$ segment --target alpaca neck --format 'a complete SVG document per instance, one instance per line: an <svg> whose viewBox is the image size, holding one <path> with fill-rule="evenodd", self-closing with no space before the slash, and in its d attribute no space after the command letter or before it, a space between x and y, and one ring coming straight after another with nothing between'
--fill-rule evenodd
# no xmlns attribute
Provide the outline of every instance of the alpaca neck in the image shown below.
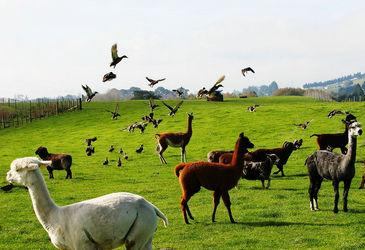
<svg viewBox="0 0 365 250"><path fill-rule="evenodd" d="M59 208L57 206L51 198L43 177L39 169L36 170L29 172L30 177L33 181L27 186L29 191L33 206L35 212L38 219L44 228L48 231L51 223L53 212Z"/></svg>
<svg viewBox="0 0 365 250"><path fill-rule="evenodd" d="M192 119L188 119L187 134L190 134L191 136L192 132Z"/></svg>
<svg viewBox="0 0 365 250"><path fill-rule="evenodd" d="M240 140L242 139L238 139L236 143L232 158L231 163L232 166L243 166L243 155L245 151L247 151L246 147L240 147Z"/></svg>
<svg viewBox="0 0 365 250"><path fill-rule="evenodd" d="M346 154L346 161L348 161L348 163L352 163L349 165L354 165L353 163L355 162L356 158L356 152L357 142L357 138L352 136L349 133L348 138L348 150Z"/></svg>

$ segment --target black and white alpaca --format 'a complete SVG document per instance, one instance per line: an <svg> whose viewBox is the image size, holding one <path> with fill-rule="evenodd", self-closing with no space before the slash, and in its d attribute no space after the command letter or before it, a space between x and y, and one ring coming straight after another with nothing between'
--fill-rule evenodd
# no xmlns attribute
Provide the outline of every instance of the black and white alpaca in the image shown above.
<svg viewBox="0 0 365 250"><path fill-rule="evenodd" d="M316 151L306 159L306 163L308 170L310 182L309 190L310 206L312 211L318 210L318 192L324 178L332 181L335 194L333 213L338 213L339 187L339 181L344 181L343 206L344 213L348 211L347 204L347 199L350 186L355 173L356 150L357 140L357 136L362 134L361 124L358 122L354 122L348 125L348 133L349 149L345 155L323 150L318 150Z"/></svg>

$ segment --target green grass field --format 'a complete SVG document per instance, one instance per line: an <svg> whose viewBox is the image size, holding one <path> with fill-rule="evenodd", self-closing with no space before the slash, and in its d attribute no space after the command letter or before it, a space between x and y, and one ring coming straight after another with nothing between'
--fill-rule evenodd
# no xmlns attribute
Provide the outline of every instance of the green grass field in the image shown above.
<svg viewBox="0 0 365 250"><path fill-rule="evenodd" d="M276 249L298 248L347 249L365 248L365 190L358 189L365 159L365 136L359 137L356 170L349 196L349 212L332 213L333 195L331 182L325 181L319 193L319 204L321 211L310 212L307 190L309 182L304 161L316 148L315 139L308 137L313 133L342 132L344 128L339 115L328 120L327 113L333 109L350 110L360 121L365 121L364 109L365 103L347 103L321 102L302 97L270 97L250 99L231 99L219 104L203 101L185 101L175 117L168 117L166 107L158 107L155 115L164 119L157 130L149 125L144 134L119 131L149 112L147 101L120 101L121 118L114 122L105 110L114 108L115 103L86 103L83 110L36 121L23 127L0 130L0 185L6 184L5 177L11 161L17 157L32 156L39 145L47 146L50 152L63 152L71 154L73 158L72 172L75 178L65 181L66 171L54 171L54 180L49 180L47 171L42 169L52 197L58 205L64 205L114 192L125 191L142 195L161 209L169 217L170 225L165 229L161 220L153 242L154 248L191 249ZM193 135L187 149L187 161L206 160L207 152L214 149L232 149L239 133L244 131L257 148L281 146L284 141L303 138L304 143L301 149L293 153L284 169L287 177L273 176L270 190L260 190L261 182L241 180L237 189L231 189L232 212L237 224L231 224L222 201L218 208L216 224L211 222L212 202L212 192L203 189L193 197L189 204L195 219L190 226L184 224L179 205L181 190L173 169L180 160L180 149L169 147L164 154L168 164L162 166L155 151L156 144L155 133L165 131L185 131L187 112L194 112ZM54 249L47 235L34 214L29 195L24 188L14 188L10 193L0 192L0 249ZM121 146L129 154L129 161L123 161L123 168L116 167L117 152L109 153L108 148L112 143L118 150ZM96 152L92 157L86 156L84 140L97 135L98 139L94 144ZM307 130L301 130L291 124L312 120ZM256 113L247 112L246 107L255 104L261 104ZM133 152L140 144L144 144L145 150L140 156ZM101 165L106 156L113 161L107 166ZM342 191L338 208L342 208Z"/></svg>

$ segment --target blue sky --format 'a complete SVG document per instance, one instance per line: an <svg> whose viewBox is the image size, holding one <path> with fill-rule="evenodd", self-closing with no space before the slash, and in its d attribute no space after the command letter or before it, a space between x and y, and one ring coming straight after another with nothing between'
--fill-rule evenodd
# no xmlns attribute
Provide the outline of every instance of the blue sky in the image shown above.
<svg viewBox="0 0 365 250"><path fill-rule="evenodd" d="M0 41L0 96L11 97L17 94L24 94L30 97L55 96L82 93L81 84L87 84L102 93L110 88L127 88L134 86L149 89L145 77L158 78L167 77L160 85L169 89L182 86L194 92L203 86L209 86L222 74L226 75L224 91L240 90L251 85L267 84L274 80L281 86L300 86L306 82L325 80L360 71L364 73L365 59L365 1L311 0L307 1L281 0L243 1L63 1L10 1L0 0L0 30L2 34ZM111 61L110 46L117 42L120 54L126 54L129 58L119 64L113 72L117 74L117 79L107 83L101 83L102 76L112 69L108 66ZM257 73L244 77L240 74L240 69L247 66L253 67Z"/></svg>

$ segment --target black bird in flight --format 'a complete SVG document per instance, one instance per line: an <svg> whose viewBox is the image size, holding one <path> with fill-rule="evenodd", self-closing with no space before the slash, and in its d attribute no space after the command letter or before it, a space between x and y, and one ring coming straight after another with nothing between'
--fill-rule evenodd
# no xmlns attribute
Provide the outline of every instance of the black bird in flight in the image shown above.
<svg viewBox="0 0 365 250"><path fill-rule="evenodd" d="M116 78L116 74L112 73L114 72L110 72L106 74L103 76L103 78L102 82L110 81L111 80Z"/></svg>
<svg viewBox="0 0 365 250"><path fill-rule="evenodd" d="M244 75L248 72L256 73L255 72L251 67L250 67L248 67L241 70L241 71L244 77L245 76L247 75Z"/></svg>
<svg viewBox="0 0 365 250"><path fill-rule="evenodd" d="M309 125L310 121L306 121L305 123L296 124L292 124L298 127L303 129L304 131Z"/></svg>
<svg viewBox="0 0 365 250"><path fill-rule="evenodd" d="M111 113L112 114L112 118L113 120L117 120L118 118L119 115L120 117L119 108L119 104L117 103L115 107L115 110L114 111L106 110L106 111Z"/></svg>
<svg viewBox="0 0 365 250"><path fill-rule="evenodd" d="M91 143L96 141L97 139L97 137L92 137L94 138L89 138L85 139L85 144L86 142L87 146L91 146Z"/></svg>
<svg viewBox="0 0 365 250"><path fill-rule="evenodd" d="M111 68L113 65L114 69L116 65L124 58L129 58L125 55L124 55L120 57L118 55L117 44L113 44L113 45L111 49L112 61L110 65Z"/></svg>
<svg viewBox="0 0 365 250"><path fill-rule="evenodd" d="M86 92L87 97L86 101L89 102L91 101L94 96L98 93L97 91L93 92L88 85L82 85L83 90Z"/></svg>
<svg viewBox="0 0 365 250"><path fill-rule="evenodd" d="M338 110L334 110L330 111L328 115L327 114L328 118L332 118L333 116L341 114L345 114L345 112Z"/></svg>
<svg viewBox="0 0 365 250"><path fill-rule="evenodd" d="M208 94L208 90L204 87L198 91L197 96L198 98L202 98L203 96Z"/></svg>
<svg viewBox="0 0 365 250"><path fill-rule="evenodd" d="M159 82L166 80L166 78L158 79L159 80L154 80L150 78L146 77L146 78L149 82L149 86L152 87L158 83Z"/></svg>
<svg viewBox="0 0 365 250"><path fill-rule="evenodd" d="M167 104L163 101L162 102L170 111L169 115L172 116L174 116L180 107L182 105L183 101L181 101L178 103L177 104L177 105L173 107Z"/></svg>
<svg viewBox="0 0 365 250"><path fill-rule="evenodd" d="M159 105L155 104L154 99L150 98L149 101L149 106L151 110L152 113L156 107L157 108Z"/></svg>
<svg viewBox="0 0 365 250"><path fill-rule="evenodd" d="M142 153L143 149L143 144L141 144L139 148L136 149L136 153Z"/></svg>
<svg viewBox="0 0 365 250"><path fill-rule="evenodd" d="M220 83L225 79L225 75L224 75L220 77L213 86L213 87L208 90L210 91L207 91L207 94L210 95L214 93L221 87L223 87L222 83L221 85Z"/></svg>
<svg viewBox="0 0 365 250"><path fill-rule="evenodd" d="M115 148L113 147L115 146L111 145L108 151L111 152L113 152Z"/></svg>
<svg viewBox="0 0 365 250"><path fill-rule="evenodd" d="M184 94L183 91L182 91L179 89L173 89L172 91L176 93L178 96L179 97L180 97Z"/></svg>

